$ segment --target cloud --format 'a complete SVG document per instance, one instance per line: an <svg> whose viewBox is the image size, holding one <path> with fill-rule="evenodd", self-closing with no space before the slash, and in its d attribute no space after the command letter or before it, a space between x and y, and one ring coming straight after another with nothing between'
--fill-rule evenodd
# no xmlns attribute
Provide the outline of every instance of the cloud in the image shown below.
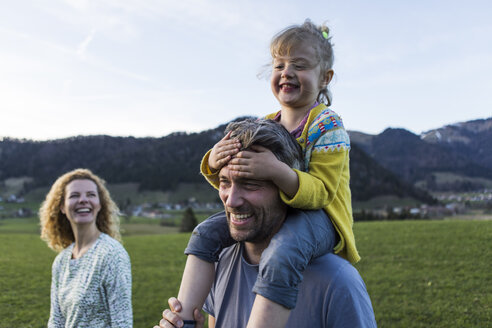
<svg viewBox="0 0 492 328"><path fill-rule="evenodd" d="M85 60L86 58L86 52L89 44L90 44L94 37L96 30L94 29L92 29L89 34L77 47L76 53L79 57L80 59Z"/></svg>
<svg viewBox="0 0 492 328"><path fill-rule="evenodd" d="M86 11L89 7L90 0L63 0L65 3L74 8L80 11Z"/></svg>
<svg viewBox="0 0 492 328"><path fill-rule="evenodd" d="M165 0L99 0L95 1L87 0L61 0L61 5L41 9L48 12L68 24L83 27L96 27L99 32L107 35L112 38L122 40L126 38L130 39L140 36L142 25L150 22L171 27L197 29L197 33L216 30L229 29L235 32L247 33L252 37L269 30L268 25L270 21L270 29L279 27L271 23L276 20L271 17L270 13L274 11L286 13L290 10L295 11L295 6L286 3L280 8L273 8L271 4L260 1L254 1L245 3L220 0L189 0L185 1Z"/></svg>
<svg viewBox="0 0 492 328"><path fill-rule="evenodd" d="M63 93L64 95L68 95L70 93L71 87L73 83L73 80L71 79L67 79L63 81L63 85L62 87Z"/></svg>

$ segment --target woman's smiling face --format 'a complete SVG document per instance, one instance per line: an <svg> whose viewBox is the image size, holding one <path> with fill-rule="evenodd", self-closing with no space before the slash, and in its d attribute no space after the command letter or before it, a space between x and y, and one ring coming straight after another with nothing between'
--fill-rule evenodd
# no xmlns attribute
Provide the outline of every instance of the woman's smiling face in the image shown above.
<svg viewBox="0 0 492 328"><path fill-rule="evenodd" d="M101 207L97 185L92 180L86 179L72 180L65 188L65 195L63 204L60 210L67 217L71 224L95 224L97 216L101 208Z"/></svg>

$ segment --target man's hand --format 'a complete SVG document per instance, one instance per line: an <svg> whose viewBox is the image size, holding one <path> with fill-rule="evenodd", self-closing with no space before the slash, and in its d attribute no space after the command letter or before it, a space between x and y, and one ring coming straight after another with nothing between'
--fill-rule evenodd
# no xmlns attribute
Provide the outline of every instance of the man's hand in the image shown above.
<svg viewBox="0 0 492 328"><path fill-rule="evenodd" d="M159 322L159 326L155 326L152 328L168 328L179 327L177 328L183 327L183 321L178 314L182 309L180 302L174 297L170 297L168 301L168 306L169 304L170 309L165 309L162 314L164 318ZM195 328L203 328L204 326L205 317L202 314L199 309L194 309L194 318L196 322Z"/></svg>
<svg viewBox="0 0 492 328"><path fill-rule="evenodd" d="M240 151L241 143L236 139L230 139L231 131L225 137L215 144L209 156L208 163L210 169L213 172L219 171L223 166L227 164L232 157Z"/></svg>

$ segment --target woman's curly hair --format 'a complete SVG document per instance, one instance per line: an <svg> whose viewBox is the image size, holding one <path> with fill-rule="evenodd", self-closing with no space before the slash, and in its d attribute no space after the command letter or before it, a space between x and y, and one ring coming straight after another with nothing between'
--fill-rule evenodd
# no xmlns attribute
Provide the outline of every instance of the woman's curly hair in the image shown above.
<svg viewBox="0 0 492 328"><path fill-rule="evenodd" d="M41 228L41 239L47 242L48 246L54 250L59 252L75 241L74 234L70 224L66 215L61 212L61 208L64 203L66 185L75 180L91 180L96 184L98 192L101 208L96 219L96 225L98 230L109 235L116 240L121 241L121 237L119 229L119 209L113 200L112 200L103 180L87 169L75 169L59 177L52 186L41 206L39 213Z"/></svg>

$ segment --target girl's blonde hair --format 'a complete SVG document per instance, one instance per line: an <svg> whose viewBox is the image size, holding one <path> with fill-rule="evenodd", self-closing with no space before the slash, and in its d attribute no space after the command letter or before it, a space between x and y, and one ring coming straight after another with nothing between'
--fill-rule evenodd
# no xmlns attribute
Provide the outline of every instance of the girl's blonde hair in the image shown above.
<svg viewBox="0 0 492 328"><path fill-rule="evenodd" d="M109 192L105 186L105 182L100 178L87 169L75 169L59 177L52 186L46 197L41 207L39 212L41 228L41 239L47 242L48 246L54 250L59 252L75 241L74 235L70 224L66 215L61 212L61 208L64 203L66 185L75 180L91 180L96 184L100 201L101 207L96 219L96 225L98 230L109 235L116 240L121 241L121 237L119 229L119 210L117 206L111 198Z"/></svg>
<svg viewBox="0 0 492 328"><path fill-rule="evenodd" d="M301 25L293 25L284 29L274 36L270 44L270 52L273 59L274 59L278 56L290 55L291 50L303 42L307 42L314 47L321 69L322 76L333 67L334 59L333 46L331 39L329 28L325 25L318 26L314 24L308 19ZM322 102L329 106L331 105L331 94L328 88L328 85L324 85L320 91L317 98L317 102Z"/></svg>

